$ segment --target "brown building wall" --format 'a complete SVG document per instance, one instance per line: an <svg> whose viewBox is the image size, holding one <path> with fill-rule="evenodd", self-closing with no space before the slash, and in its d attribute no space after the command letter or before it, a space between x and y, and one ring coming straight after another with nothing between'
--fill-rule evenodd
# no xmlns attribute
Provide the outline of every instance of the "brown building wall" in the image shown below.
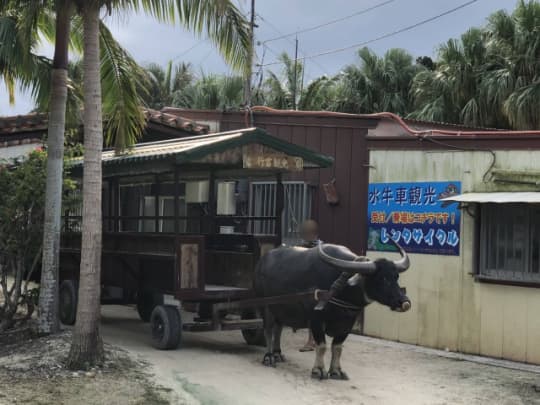
<svg viewBox="0 0 540 405"><path fill-rule="evenodd" d="M346 245L359 254L364 254L366 246L366 226L368 170L368 151L366 145L366 137L369 128L374 128L379 120L352 118L348 116L328 116L323 113L318 114L295 112L281 112L277 113L253 113L253 126L262 128L272 135L288 141L334 157L335 163L332 168L317 170L307 170L303 173L289 176L289 180L305 180L316 187L314 202L312 206L313 218L319 222L321 239L328 242ZM198 122L213 124L218 123L220 132L251 126L244 113L179 110L178 114ZM334 178L340 201L335 207L328 204L323 190L323 184L331 182ZM173 108L166 112L176 112Z"/></svg>

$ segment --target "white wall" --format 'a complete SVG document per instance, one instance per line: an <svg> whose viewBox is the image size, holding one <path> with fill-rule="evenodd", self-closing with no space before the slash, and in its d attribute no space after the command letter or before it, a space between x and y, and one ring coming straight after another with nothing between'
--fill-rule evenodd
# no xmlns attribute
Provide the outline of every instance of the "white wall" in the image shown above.
<svg viewBox="0 0 540 405"><path fill-rule="evenodd" d="M30 144L17 145L6 147L0 147L0 161L7 160L20 157L25 156L34 150L42 146L42 143L28 143Z"/></svg>
<svg viewBox="0 0 540 405"><path fill-rule="evenodd" d="M475 282L472 275L475 270L473 264L474 219L464 211L461 217L461 231L460 256L442 256L418 254L411 254L411 269L402 275L400 283L407 288L407 292L412 302L412 309L405 314L393 313L387 308L375 303L366 308L364 334L431 347L454 350L540 364L540 288L506 286ZM432 181L461 181L462 192L497 191L522 191L524 186L503 185L483 180L485 174L492 164L492 155L486 152L439 151L376 151L370 151L370 183ZM540 160L537 151L496 151L495 168L521 171L540 171ZM371 257L379 256L380 252L368 252Z"/></svg>

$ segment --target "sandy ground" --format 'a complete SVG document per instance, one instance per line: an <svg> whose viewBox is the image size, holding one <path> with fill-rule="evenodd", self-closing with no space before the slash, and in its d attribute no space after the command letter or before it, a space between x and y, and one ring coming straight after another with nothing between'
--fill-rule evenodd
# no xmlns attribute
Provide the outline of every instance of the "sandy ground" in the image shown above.
<svg viewBox="0 0 540 405"><path fill-rule="evenodd" d="M305 331L294 333L286 331L284 337L284 351L288 361L274 369L261 366L264 348L246 346L239 332L184 333L182 348L174 351L157 351L150 346L149 325L141 323L132 307L103 307L103 333L106 341L120 346L151 365L157 383L172 389L177 398L171 402L203 405L288 404L430 404L540 404L540 374L442 357L435 352L426 352L402 345L352 335L345 344L342 366L349 376L351 381L316 381L309 377L314 357L313 353L299 353L298 348L304 343ZM530 369L540 371L540 367Z"/></svg>
<svg viewBox="0 0 540 405"><path fill-rule="evenodd" d="M157 386L146 370L148 366L131 358L128 353L110 345L106 345L107 360L103 366L83 372L71 372L64 367L64 362L68 352L71 339L69 331L59 335L38 339L20 341L12 344L0 346L0 405L30 404L35 405L67 405L82 404L89 405L116 404L120 405L129 404L135 405L158 404L164 405L178 402L178 396L172 390Z"/></svg>

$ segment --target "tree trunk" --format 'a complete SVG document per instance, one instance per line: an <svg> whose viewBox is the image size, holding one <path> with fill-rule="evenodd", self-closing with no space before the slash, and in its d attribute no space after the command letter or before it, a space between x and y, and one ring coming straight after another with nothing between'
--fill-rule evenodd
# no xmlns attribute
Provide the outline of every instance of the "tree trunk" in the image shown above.
<svg viewBox="0 0 540 405"><path fill-rule="evenodd" d="M84 141L82 241L78 306L76 323L73 334L73 339L68 360L68 368L73 369L87 368L103 362L103 345L100 333L100 289L102 226L101 198L102 174L101 158L103 141L101 89L100 76L99 39L99 7L96 0L84 3L83 10L84 32L84 61L83 65L84 73Z"/></svg>
<svg viewBox="0 0 540 405"><path fill-rule="evenodd" d="M51 91L49 111L47 147L48 152L46 192L43 244L42 266L39 301L39 310L38 329L40 334L49 334L59 332L58 312L59 258L63 172L64 137L67 98L68 56L68 46L71 12L71 6L60 4L57 9L56 30L56 42L51 77Z"/></svg>

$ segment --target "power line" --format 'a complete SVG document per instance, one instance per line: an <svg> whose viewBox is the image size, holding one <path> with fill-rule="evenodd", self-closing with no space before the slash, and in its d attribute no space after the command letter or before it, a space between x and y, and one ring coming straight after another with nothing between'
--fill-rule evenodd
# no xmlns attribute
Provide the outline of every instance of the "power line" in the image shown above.
<svg viewBox="0 0 540 405"><path fill-rule="evenodd" d="M263 47L263 52L268 51L277 58L280 58L281 56L280 54L271 48L266 44L264 44ZM306 74L308 79L311 79L315 76L311 74L306 72L306 66L304 62L303 69L304 74ZM263 67L268 65L262 63L257 66L262 70ZM329 74L324 70L323 69L323 74L329 76ZM299 61L302 58L298 58ZM299 52L301 52L300 49L299 47Z"/></svg>
<svg viewBox="0 0 540 405"><path fill-rule="evenodd" d="M274 31L280 35L282 35L284 39L286 39L291 45L295 45L294 41L286 36L273 24L268 20L261 15L257 14L258 17L264 22ZM326 68L316 61L312 61L315 66L318 67L321 72L326 75L330 75L329 74ZM263 47L267 49L277 57L279 57L267 44L268 41L264 41L260 43ZM299 47L299 52L306 57L306 53ZM266 65L261 65L264 66Z"/></svg>
<svg viewBox="0 0 540 405"><path fill-rule="evenodd" d="M198 46L202 44L208 40L206 39L199 41L184 51L182 52L172 59L172 61L175 61L188 53L194 49Z"/></svg>
<svg viewBox="0 0 540 405"><path fill-rule="evenodd" d="M377 41L391 37L413 29L425 24L433 21L462 9L479 1L480 0L472 0L437 15L400 29L389 33L387 33L372 39L348 46L324 51L316 54L305 56L298 59L303 60L310 59L331 54L342 52L351 49L367 45ZM263 65L268 66L280 64L283 62L277 61Z"/></svg>
<svg viewBox="0 0 540 405"><path fill-rule="evenodd" d="M319 29L320 28L334 24L351 18L360 15L365 14L376 9L391 3L395 2L397 0L387 0L377 4L368 8L359 11L349 15L342 17L311 27L287 34L283 34L280 36L266 40L265 42L270 42L285 38L299 34L301 34Z"/></svg>
<svg viewBox="0 0 540 405"><path fill-rule="evenodd" d="M248 70L245 75L244 94L244 103L248 108L251 106L252 92L252 88L254 53L254 29L256 25L255 20L256 13L255 12L255 0L251 0L249 31L249 53L248 55L249 59Z"/></svg>

